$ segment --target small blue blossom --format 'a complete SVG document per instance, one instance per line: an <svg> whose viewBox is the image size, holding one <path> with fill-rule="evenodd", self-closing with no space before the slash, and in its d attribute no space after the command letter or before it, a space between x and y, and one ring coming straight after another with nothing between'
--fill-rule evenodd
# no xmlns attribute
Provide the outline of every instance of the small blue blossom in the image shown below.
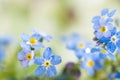
<svg viewBox="0 0 120 80"><path fill-rule="evenodd" d="M43 34L43 35L40 34L36 32L37 33L35 33L31 36L30 36L26 34L22 34L21 37L23 41L21 44L22 49L23 48L30 49L39 49L44 47L43 42L43 40L45 40L49 42L52 38L50 35Z"/></svg>
<svg viewBox="0 0 120 80"><path fill-rule="evenodd" d="M23 68L25 68L33 64L34 64L34 52L30 50L25 49L27 50L22 50L22 51L18 53L18 59L21 63Z"/></svg>
<svg viewBox="0 0 120 80"><path fill-rule="evenodd" d="M120 72L115 72L117 73L111 73L108 77L110 80L115 79L120 79Z"/></svg>
<svg viewBox="0 0 120 80"><path fill-rule="evenodd" d="M99 54L99 56L102 60L103 59L109 58L115 61L116 59L116 58L113 53L112 53L105 48L99 47L93 49L97 50L93 52Z"/></svg>
<svg viewBox="0 0 120 80"><path fill-rule="evenodd" d="M104 23L112 22L114 20L112 18L116 11L117 10L108 11L110 10L106 8L102 10L100 16L95 16L92 20L93 23L98 24L100 23L98 22L106 22Z"/></svg>
<svg viewBox="0 0 120 80"><path fill-rule="evenodd" d="M47 47L43 54L43 57L36 58L34 62L35 64L39 65L37 69L35 71L35 75L38 76L42 76L44 74L48 75L47 76L51 77L55 76L57 72L55 66L56 65L57 65L61 63L61 57L56 55L53 55L52 49L48 47L48 49Z"/></svg>
<svg viewBox="0 0 120 80"><path fill-rule="evenodd" d="M107 49L111 52L113 53L118 49L120 49L120 32L118 32L114 35L113 35L107 45Z"/></svg>
<svg viewBox="0 0 120 80"><path fill-rule="evenodd" d="M101 60L99 56L97 55L99 54L91 54L93 53L90 54L85 57L84 58L81 64L81 68L86 69L89 75L92 76L93 76L95 71L98 70L100 70L102 68L103 64L103 60Z"/></svg>
<svg viewBox="0 0 120 80"><path fill-rule="evenodd" d="M82 40L80 36L77 34L73 34L70 36L66 37L65 41L66 45L67 48L74 51L76 56L80 59L85 53L89 53L90 48L91 44L91 42L89 41Z"/></svg>
<svg viewBox="0 0 120 80"><path fill-rule="evenodd" d="M115 14L116 10L114 10L110 12L109 11L108 9L103 9L100 16L98 16L94 17L92 21L94 25L94 31L95 29L94 33L97 38L99 41L99 42L103 42L107 43L110 39L111 36L115 34L116 30L116 29L112 22L113 21L112 16Z"/></svg>

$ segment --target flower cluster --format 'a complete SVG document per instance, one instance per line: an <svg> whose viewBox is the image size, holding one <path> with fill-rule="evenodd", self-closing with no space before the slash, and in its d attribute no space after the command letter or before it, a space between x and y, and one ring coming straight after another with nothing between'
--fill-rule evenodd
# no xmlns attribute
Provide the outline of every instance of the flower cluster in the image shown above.
<svg viewBox="0 0 120 80"><path fill-rule="evenodd" d="M43 57L36 57L35 54L35 50L40 50L41 48L45 48L45 45L43 43L44 40L48 42L53 38L49 35L45 34L41 34L37 32L34 32L30 37L29 35L24 33L24 34L21 35L22 40L23 40L20 45L21 45L22 49L22 51L18 53L18 59L21 63L23 68L25 68L31 65L35 64L39 65L37 69L35 71L35 75L38 76L42 76L44 74L50 77L51 77L55 76L57 72L55 66L56 65L61 63L61 57L57 55L54 55L51 48L49 47L47 47L43 53Z"/></svg>
<svg viewBox="0 0 120 80"><path fill-rule="evenodd" d="M94 45L89 41L82 40L78 34L71 34L73 35L64 38L65 44L66 42L66 47L70 50L74 51L74 52L77 57L77 58L81 60L81 65L80 63L81 68L86 69L88 71L89 75L92 75L90 76L94 75L94 71L101 69L101 68L103 65L103 61L104 60L100 59L98 51L99 50L92 46Z"/></svg>
<svg viewBox="0 0 120 80"><path fill-rule="evenodd" d="M94 75L94 72L101 69L104 63L104 60L109 58L110 59L114 60L114 61L116 60L115 53L118 53L120 48L120 31L117 31L116 27L114 25L113 20L114 22L113 18L112 18L116 11L116 10L109 11L109 8L108 10L107 8L102 10L100 15L99 16L95 16L92 20L94 31L95 36L94 41L96 41L96 45L89 41L82 40L82 39L78 34L74 34L70 36L66 37L63 38L67 48L70 50L74 51L74 52L78 59L82 60L81 61L80 65L81 67L82 68L87 70L89 75Z"/></svg>

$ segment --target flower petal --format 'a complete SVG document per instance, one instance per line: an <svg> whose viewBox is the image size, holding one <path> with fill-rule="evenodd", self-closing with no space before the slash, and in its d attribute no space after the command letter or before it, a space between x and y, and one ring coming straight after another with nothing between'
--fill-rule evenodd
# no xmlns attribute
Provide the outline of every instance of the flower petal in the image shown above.
<svg viewBox="0 0 120 80"><path fill-rule="evenodd" d="M116 45L119 49L120 47L120 41L119 39L116 43Z"/></svg>
<svg viewBox="0 0 120 80"><path fill-rule="evenodd" d="M35 38L39 41L42 37L39 33L36 33L32 35L31 38Z"/></svg>
<svg viewBox="0 0 120 80"><path fill-rule="evenodd" d="M61 57L56 55L53 55L51 59L51 63L54 65L60 64L62 60L61 61Z"/></svg>
<svg viewBox="0 0 120 80"><path fill-rule="evenodd" d="M50 77L54 77L57 73L55 66L52 66L48 67L47 71L47 75Z"/></svg>
<svg viewBox="0 0 120 80"><path fill-rule="evenodd" d="M17 58L18 56L18 60L25 60L25 53L21 51L20 53L19 51Z"/></svg>
<svg viewBox="0 0 120 80"><path fill-rule="evenodd" d="M104 8L101 12L102 17L103 16L107 14L109 11L109 9L107 7L105 10Z"/></svg>
<svg viewBox="0 0 120 80"><path fill-rule="evenodd" d="M44 74L46 70L47 69L43 66L39 66L35 71L35 75L38 76L40 76Z"/></svg>
<svg viewBox="0 0 120 80"><path fill-rule="evenodd" d="M35 64L42 65L44 61L45 60L41 57L37 58L34 60L34 62Z"/></svg>
<svg viewBox="0 0 120 80"><path fill-rule="evenodd" d="M43 54L43 57L46 59L50 59L52 55L52 50L49 46L48 49L47 47Z"/></svg>
<svg viewBox="0 0 120 80"><path fill-rule="evenodd" d="M26 42L30 39L29 35L24 33L21 35L22 40Z"/></svg>
<svg viewBox="0 0 120 80"><path fill-rule="evenodd" d="M94 69L92 68L88 68L87 70L89 75L92 76L94 75Z"/></svg>
<svg viewBox="0 0 120 80"><path fill-rule="evenodd" d="M35 45L32 45L31 47L36 49L40 49L44 47L43 43L39 42Z"/></svg>
<svg viewBox="0 0 120 80"><path fill-rule="evenodd" d="M111 36L111 32L109 31L107 31L104 35L104 37L108 37L107 38Z"/></svg>
<svg viewBox="0 0 120 80"><path fill-rule="evenodd" d="M110 50L111 54L112 52L113 54L116 49L116 45L114 43L110 42L106 45L108 46L106 47L109 52Z"/></svg>
<svg viewBox="0 0 120 80"><path fill-rule="evenodd" d="M29 61L28 60L25 60L21 61L21 63L23 68L29 67L28 66Z"/></svg>
<svg viewBox="0 0 120 80"><path fill-rule="evenodd" d="M112 10L108 15L110 17L111 17L115 14L116 10Z"/></svg>
<svg viewBox="0 0 120 80"><path fill-rule="evenodd" d="M21 42L20 45L23 49L30 49L30 46L24 42Z"/></svg>

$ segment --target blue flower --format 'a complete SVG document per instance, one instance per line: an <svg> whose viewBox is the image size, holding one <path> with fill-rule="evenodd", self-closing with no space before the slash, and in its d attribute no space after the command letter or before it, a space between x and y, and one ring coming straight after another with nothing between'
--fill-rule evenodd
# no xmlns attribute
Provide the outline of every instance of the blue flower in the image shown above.
<svg viewBox="0 0 120 80"><path fill-rule="evenodd" d="M104 11L103 9L100 16L98 16L94 17L92 21L93 22L95 31L94 30L95 35L99 41L99 42L103 42L107 43L110 39L111 36L115 34L116 30L116 28L114 26L112 22L113 20L111 17L113 16L116 11L117 10L114 10L110 12L109 11L108 9L104 9Z"/></svg>
<svg viewBox="0 0 120 80"><path fill-rule="evenodd" d="M22 50L22 51L18 53L18 59L21 63L23 68L25 68L33 64L34 64L34 52L30 50L25 49L27 50Z"/></svg>
<svg viewBox="0 0 120 80"><path fill-rule="evenodd" d="M107 77L110 79L120 79L120 72L115 72L117 73L112 73Z"/></svg>
<svg viewBox="0 0 120 80"><path fill-rule="evenodd" d="M103 59L109 58L115 61L116 59L117 58L113 55L115 54L113 54L105 48L99 47L95 48L93 48L97 50L93 52L99 54L99 56L102 60Z"/></svg>
<svg viewBox="0 0 120 80"><path fill-rule="evenodd" d="M34 62L34 63L39 65L37 69L35 71L35 75L38 76L43 76L41 75L45 74L50 77L51 77L55 76L57 72L55 66L56 65L60 64L61 62L61 57L56 55L53 55L52 49L48 47L48 49L47 47L43 54L43 57L36 58Z"/></svg>
<svg viewBox="0 0 120 80"><path fill-rule="evenodd" d="M116 11L117 10L108 11L110 10L106 8L102 10L100 16L95 16L92 20L93 23L98 24L100 23L98 22L106 22L104 23L112 22L114 20L112 18Z"/></svg>
<svg viewBox="0 0 120 80"><path fill-rule="evenodd" d="M89 53L91 44L91 42L89 41L82 40L78 34L73 34L67 37L66 38L65 40L66 46L69 50L73 50L74 51L76 56L80 59L84 54L85 53Z"/></svg>
<svg viewBox="0 0 120 80"><path fill-rule="evenodd" d="M11 42L12 44L13 38L14 37L8 36L0 36L0 49L5 49Z"/></svg>
<svg viewBox="0 0 120 80"><path fill-rule="evenodd" d="M21 44L22 49L23 48L30 49L39 49L44 47L43 43L40 41L43 40L42 36L40 34L36 33L35 33L31 36L30 36L26 34L22 34L21 37L23 41Z"/></svg>
<svg viewBox="0 0 120 80"><path fill-rule="evenodd" d="M116 29L111 23L110 25L106 24L104 25L99 26L95 32L94 33L97 38L99 42L105 42L106 43L110 41L110 37L115 34L116 30Z"/></svg>
<svg viewBox="0 0 120 80"><path fill-rule="evenodd" d="M100 70L103 65L103 60L99 58L98 54L91 54L93 53L90 54L85 57L84 58L81 64L81 68L86 69L89 75L92 76L93 76L95 71L98 70Z"/></svg>
<svg viewBox="0 0 120 80"><path fill-rule="evenodd" d="M110 40L107 45L107 49L111 52L113 53L118 49L120 49L120 32L118 32L110 38Z"/></svg>
<svg viewBox="0 0 120 80"><path fill-rule="evenodd" d="M52 37L49 35L41 33L43 34L41 34L37 32L36 31L33 35L32 33L32 36L28 36L30 35L24 33L24 34L21 35L21 37L23 41L21 44L22 49L23 48L35 50L33 49L39 49L44 47L43 42L44 40L48 42L51 41Z"/></svg>

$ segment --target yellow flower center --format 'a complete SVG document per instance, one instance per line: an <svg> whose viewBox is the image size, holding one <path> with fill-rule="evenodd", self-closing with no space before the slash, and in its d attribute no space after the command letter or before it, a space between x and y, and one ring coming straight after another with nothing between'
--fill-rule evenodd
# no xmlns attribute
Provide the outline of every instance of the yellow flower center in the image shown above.
<svg viewBox="0 0 120 80"><path fill-rule="evenodd" d="M30 42L32 45L36 45L37 43L37 42L36 38L32 38L31 37Z"/></svg>
<svg viewBox="0 0 120 80"><path fill-rule="evenodd" d="M84 43L80 43L78 44L79 48L83 48L85 46Z"/></svg>
<svg viewBox="0 0 120 80"><path fill-rule="evenodd" d="M106 32L107 30L105 26L101 26L100 28L100 32Z"/></svg>
<svg viewBox="0 0 120 80"><path fill-rule="evenodd" d="M26 54L26 59L28 60L32 60L33 58L32 54L28 53L30 54Z"/></svg>
<svg viewBox="0 0 120 80"><path fill-rule="evenodd" d="M101 50L102 53L106 53L107 51L104 49Z"/></svg>
<svg viewBox="0 0 120 80"><path fill-rule="evenodd" d="M94 66L94 62L92 61L88 61L87 64L89 67L93 67Z"/></svg>
<svg viewBox="0 0 120 80"><path fill-rule="evenodd" d="M45 68L46 67L52 66L51 65L50 61L45 61L44 64Z"/></svg>

